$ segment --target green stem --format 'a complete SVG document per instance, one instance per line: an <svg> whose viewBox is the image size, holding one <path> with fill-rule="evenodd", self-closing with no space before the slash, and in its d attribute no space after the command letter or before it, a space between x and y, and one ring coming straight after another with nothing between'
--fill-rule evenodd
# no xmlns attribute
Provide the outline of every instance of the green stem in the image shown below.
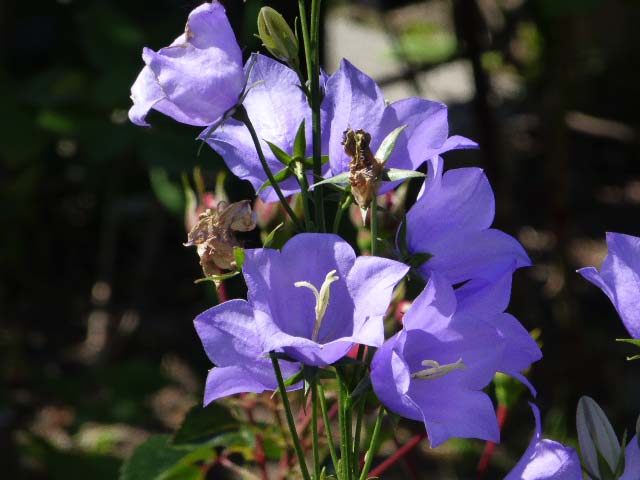
<svg viewBox="0 0 640 480"><path fill-rule="evenodd" d="M371 439L369 448L365 456L365 463L362 471L360 475L359 480L366 480L373 461L373 458L377 450L378 446L378 441L380 434L383 416L384 416L384 408L385 407L381 406L379 414L374 427L373 433Z"/></svg>
<svg viewBox="0 0 640 480"><path fill-rule="evenodd" d="M301 188L301 192L300 192L302 199L304 216L306 231L308 232L312 230L311 225L310 215L309 196L309 186L307 178L303 166L299 171L297 167L293 167L296 168L296 177Z"/></svg>
<svg viewBox="0 0 640 480"><path fill-rule="evenodd" d="M316 382L314 382L312 386L312 446L314 461L314 480L320 480L320 463L319 446L318 442L319 438L318 431L318 391Z"/></svg>
<svg viewBox="0 0 640 480"><path fill-rule="evenodd" d="M343 214L349 207L353 201L353 196L347 193L347 196L341 202L336 213L334 220L333 229L333 233L337 234L339 229Z"/></svg>
<svg viewBox="0 0 640 480"><path fill-rule="evenodd" d="M320 110L321 103L320 82L319 36L320 30L320 12L321 0L311 0L311 32L307 20L305 0L299 0L300 19L304 46L309 88L309 97L312 114L313 162L313 168L314 178L321 178L322 172ZM316 222L322 232L326 232L326 227L324 207L324 190L321 186L314 189Z"/></svg>
<svg viewBox="0 0 640 480"><path fill-rule="evenodd" d="M326 403L326 399L324 389L321 384L318 384L319 392L319 397L322 415L326 433L329 450L335 470L338 475L340 474L339 469L339 463L331 428L330 420L328 416L328 412Z"/></svg>
<svg viewBox="0 0 640 480"><path fill-rule="evenodd" d="M292 438L302 474L304 480L311 480L306 464L304 453L302 447L297 431L296 426L291 409L283 378L277 357L271 351L270 356L278 384L279 390L281 394L288 425Z"/></svg>
<svg viewBox="0 0 640 480"><path fill-rule="evenodd" d="M304 226L299 220L284 196L267 162L262 149L259 138L247 113L245 108L242 105L236 108L236 118L245 124L250 134L262 166L271 184L286 212L299 230L304 230Z"/></svg>
<svg viewBox="0 0 640 480"><path fill-rule="evenodd" d="M378 226L377 203L377 198L375 194L371 202L370 211L370 220L371 242L371 253L373 256L377 255L378 249L377 241L378 233Z"/></svg>
<svg viewBox="0 0 640 480"><path fill-rule="evenodd" d="M362 396L359 403L356 418L356 422L354 438L353 455L353 467L355 476L358 476L360 457L360 445L361 427L365 409L366 397Z"/></svg>
<svg viewBox="0 0 640 480"><path fill-rule="evenodd" d="M339 398L339 421L341 429L341 458L342 476L343 480L353 480L353 475L351 457L351 449L350 442L351 438L350 413L350 399L347 385L343 373L338 370Z"/></svg>

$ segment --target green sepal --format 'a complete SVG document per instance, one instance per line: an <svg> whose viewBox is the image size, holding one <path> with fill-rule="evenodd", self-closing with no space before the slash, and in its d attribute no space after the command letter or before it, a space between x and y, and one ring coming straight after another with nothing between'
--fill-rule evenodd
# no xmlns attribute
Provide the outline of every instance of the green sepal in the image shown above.
<svg viewBox="0 0 640 480"><path fill-rule="evenodd" d="M408 258L406 263L413 268L419 268L431 258L434 256L428 253L414 253L416 254L411 254Z"/></svg>
<svg viewBox="0 0 640 480"><path fill-rule="evenodd" d="M244 251L245 250L240 247L233 247L233 252L236 265L238 271L241 271L243 267L244 262L246 255Z"/></svg>
<svg viewBox="0 0 640 480"><path fill-rule="evenodd" d="M398 230L397 241L400 257L404 259L408 258L410 254L409 253L407 245L407 228L406 215L404 215Z"/></svg>
<svg viewBox="0 0 640 480"><path fill-rule="evenodd" d="M220 281L235 277L241 273L239 270L234 271L219 275L215 275L201 278L194 281L195 284L203 283L208 281L216 283Z"/></svg>
<svg viewBox="0 0 640 480"><path fill-rule="evenodd" d="M297 372L297 373L285 380L284 379L284 383L285 387L289 387L299 382L303 379L303 371L301 368L301 370Z"/></svg>
<svg viewBox="0 0 640 480"><path fill-rule="evenodd" d="M356 365L363 365L363 364L362 360L360 360L346 356L345 356L333 363L332 366L337 367L341 366Z"/></svg>
<svg viewBox="0 0 640 480"><path fill-rule="evenodd" d="M303 119L297 131L294 142L294 147L293 151L294 157L300 158L304 158L306 153L306 143L305 124L305 120Z"/></svg>
<svg viewBox="0 0 640 480"><path fill-rule="evenodd" d="M288 166L274 174L274 178L278 184L282 183L285 180L289 178L293 175L293 171ZM256 193L258 195L265 189L271 185L271 181L267 180L261 185Z"/></svg>
<svg viewBox="0 0 640 480"><path fill-rule="evenodd" d="M282 222L279 224L268 234L263 243L263 248L269 248L271 245L273 241L278 230L279 230L285 225Z"/></svg>
<svg viewBox="0 0 640 480"><path fill-rule="evenodd" d="M392 153L395 148L398 139L400 135L407 127L407 124L397 128L387 135L376 152L375 156L378 160L384 164L388 159Z"/></svg>
<svg viewBox="0 0 640 480"><path fill-rule="evenodd" d="M321 185L345 185L349 184L349 178L350 172L344 172L338 175L328 178L316 183L310 186L310 188L314 188Z"/></svg>
<svg viewBox="0 0 640 480"><path fill-rule="evenodd" d="M369 375L366 375L360 380L354 389L351 395L352 399L356 399L365 394L372 391L372 385L371 380Z"/></svg>
<svg viewBox="0 0 640 480"><path fill-rule="evenodd" d="M616 339L617 343L618 342L628 343L636 346L640 348L640 339L628 339L624 338L622 339Z"/></svg>
<svg viewBox="0 0 640 480"><path fill-rule="evenodd" d="M278 160L287 167L291 162L293 158L277 146L271 142L265 140L277 160Z"/></svg>
<svg viewBox="0 0 640 480"><path fill-rule="evenodd" d="M392 168L390 169L384 169L380 178L384 181L389 181L393 182L403 180L410 178L422 178L426 176L424 173L415 170L397 169Z"/></svg>

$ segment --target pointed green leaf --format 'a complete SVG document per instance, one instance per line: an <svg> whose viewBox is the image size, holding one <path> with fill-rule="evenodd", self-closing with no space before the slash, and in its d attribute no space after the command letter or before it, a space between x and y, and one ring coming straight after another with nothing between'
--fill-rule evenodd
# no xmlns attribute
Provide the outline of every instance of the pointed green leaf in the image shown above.
<svg viewBox="0 0 640 480"><path fill-rule="evenodd" d="M434 256L428 253L416 253L410 255L407 261L408 265L414 268L419 268L431 258Z"/></svg>
<svg viewBox="0 0 640 480"><path fill-rule="evenodd" d="M616 339L617 342L629 343L630 344L640 347L640 339Z"/></svg>
<svg viewBox="0 0 640 480"><path fill-rule="evenodd" d="M407 243L407 236L406 215L404 215L401 223L398 230L397 241L398 246L400 254L403 259L408 257L409 253Z"/></svg>
<svg viewBox="0 0 640 480"><path fill-rule="evenodd" d="M310 170L313 169L313 157L306 157L303 162L306 170ZM329 156L327 155L322 155L321 158L321 165L324 165L329 162Z"/></svg>
<svg viewBox="0 0 640 480"><path fill-rule="evenodd" d="M425 174L421 172L413 170L397 169L384 169L381 178L384 181L391 181L393 182L403 180L410 178L421 178L425 177Z"/></svg>
<svg viewBox="0 0 640 480"><path fill-rule="evenodd" d="M270 248L271 245L278 230L279 230L285 225L282 222L279 224L268 234L263 243L263 248Z"/></svg>
<svg viewBox="0 0 640 480"><path fill-rule="evenodd" d="M285 168L281 170L274 175L274 178L278 184L279 184L293 175L292 171L289 167L285 167ZM271 186L270 180L265 181L259 188L256 194L259 194L268 187Z"/></svg>
<svg viewBox="0 0 640 480"><path fill-rule="evenodd" d="M287 166L291 163L292 157L285 152L277 146L270 142L265 140L275 157L282 163Z"/></svg>
<svg viewBox="0 0 640 480"><path fill-rule="evenodd" d="M234 247L233 250L234 257L235 261L238 271L241 271L244 263L245 258L245 254L244 249L243 249L239 247Z"/></svg>
<svg viewBox="0 0 640 480"><path fill-rule="evenodd" d="M296 384L302 380L303 378L303 370L300 370L295 374L284 381L285 388Z"/></svg>
<svg viewBox="0 0 640 480"><path fill-rule="evenodd" d="M349 184L349 172L345 172L321 181L314 184L309 187L314 188L320 185L328 184L329 185L345 185Z"/></svg>
<svg viewBox="0 0 640 480"><path fill-rule="evenodd" d="M407 128L407 124L397 128L387 135L381 144L376 153L375 157L384 164L390 156L395 148L398 139L400 134Z"/></svg>
<svg viewBox="0 0 640 480"><path fill-rule="evenodd" d="M353 399L356 399L362 395L372 390L372 385L371 380L369 375L365 375L356 386L351 395Z"/></svg>
<svg viewBox="0 0 640 480"><path fill-rule="evenodd" d="M305 120L303 119L297 131L294 142L294 151L293 149L294 156L303 159L306 153L306 141L305 124Z"/></svg>
<svg viewBox="0 0 640 480"><path fill-rule="evenodd" d="M195 284L197 284L209 281L214 283L234 277L242 273L238 270L220 275L215 275L201 278L194 281Z"/></svg>

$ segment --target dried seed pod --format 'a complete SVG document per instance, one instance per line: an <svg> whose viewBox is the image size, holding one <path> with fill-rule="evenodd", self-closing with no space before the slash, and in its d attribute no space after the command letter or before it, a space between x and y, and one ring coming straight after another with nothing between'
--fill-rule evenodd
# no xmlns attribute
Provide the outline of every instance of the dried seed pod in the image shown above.
<svg viewBox="0 0 640 480"><path fill-rule="evenodd" d="M208 209L198 217L198 221L189 233L187 242L185 246L196 246L203 272L207 276L217 275L218 269L231 270L235 268L235 259L233 249L240 246L234 232L245 232L256 228L255 218L248 200L229 204L220 201L216 209Z"/></svg>
<svg viewBox="0 0 640 480"><path fill-rule="evenodd" d="M344 132L342 144L345 152L351 159L349 166L350 173L349 178L352 193L357 204L363 209L367 209L377 194L381 181L381 175L384 167L383 163L376 159L370 148L370 144L371 138L370 134L361 129L356 131L348 129Z"/></svg>

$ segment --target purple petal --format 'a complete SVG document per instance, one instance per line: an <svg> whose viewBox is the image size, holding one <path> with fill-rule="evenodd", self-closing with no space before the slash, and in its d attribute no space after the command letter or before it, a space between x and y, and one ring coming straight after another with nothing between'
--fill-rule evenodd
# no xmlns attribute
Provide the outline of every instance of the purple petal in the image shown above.
<svg viewBox="0 0 640 480"><path fill-rule="evenodd" d="M342 144L343 133L348 127L355 130L362 129L372 134L372 148L375 152L375 146L380 144L384 138L376 138L376 133L381 122L385 107L384 97L378 85L369 77L359 70L348 61L343 59L338 70L326 82L326 94L322 104L323 116L324 121L323 130L328 137L331 171L333 175L339 174L348 170L349 159L344 152Z"/></svg>
<svg viewBox="0 0 640 480"><path fill-rule="evenodd" d="M536 430L532 440L524 455L511 472L506 476L504 480L583 480L582 472L579 458L576 452L571 448L554 441L541 439L541 426L539 410L534 404L530 404L533 411L536 423Z"/></svg>
<svg viewBox="0 0 640 480"><path fill-rule="evenodd" d="M398 282L406 275L409 269L405 264L391 260L371 256L357 258L348 276L347 283L355 305L355 331L354 338L356 342L380 347L384 340L384 329L382 323L392 297L393 291Z"/></svg>
<svg viewBox="0 0 640 480"><path fill-rule="evenodd" d="M637 480L640 469L640 449L637 434L629 442L625 451L625 471L619 480Z"/></svg>
<svg viewBox="0 0 640 480"><path fill-rule="evenodd" d="M181 35L171 45L156 52L146 47L143 51L143 59L149 71L142 71L132 88L132 97L134 104L130 112L130 117L135 124L146 125L145 117L151 107L183 123L198 126L209 125L235 104L244 84L244 75L242 69L242 55L222 5L217 2L203 4L191 12L187 21L188 33Z"/></svg>
<svg viewBox="0 0 640 480"><path fill-rule="evenodd" d="M640 238L618 233L607 233L608 254L599 273L593 267L577 270L581 275L602 289L605 294L609 297L621 318L625 326L633 338L640 338Z"/></svg>
<svg viewBox="0 0 640 480"><path fill-rule="evenodd" d="M414 301L411 307L405 314L403 320L403 327L408 330L417 329L434 332L447 329L450 324L451 319L457 307L457 302L456 297L450 283L442 275L434 274L428 282L426 287Z"/></svg>

